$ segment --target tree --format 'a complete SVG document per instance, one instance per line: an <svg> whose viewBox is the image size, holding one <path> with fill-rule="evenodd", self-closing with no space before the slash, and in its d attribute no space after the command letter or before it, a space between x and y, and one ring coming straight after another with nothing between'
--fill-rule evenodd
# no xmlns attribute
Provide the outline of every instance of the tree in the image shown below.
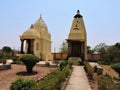
<svg viewBox="0 0 120 90"><path fill-rule="evenodd" d="M114 44L116 45L112 45L107 48L107 52L105 56L105 60L106 59L112 62L120 62L120 47L118 43Z"/></svg>
<svg viewBox="0 0 120 90"><path fill-rule="evenodd" d="M105 43L101 43L97 45L96 45L94 49L94 51L98 52L98 54L99 52L101 57L103 60L104 56L105 52L106 54L106 49L107 47Z"/></svg>
<svg viewBox="0 0 120 90"><path fill-rule="evenodd" d="M87 53L89 54L93 54L94 53L94 49L93 51L90 46L87 46Z"/></svg>
<svg viewBox="0 0 120 90"><path fill-rule="evenodd" d="M2 51L5 57L10 57L12 55L12 51L11 47L7 46L4 46L2 49Z"/></svg>
<svg viewBox="0 0 120 90"><path fill-rule="evenodd" d="M3 52L8 52L8 53L12 51L12 49L8 46L4 46L2 49Z"/></svg>
<svg viewBox="0 0 120 90"><path fill-rule="evenodd" d="M116 43L115 46L116 47L120 49L120 43Z"/></svg>
<svg viewBox="0 0 120 90"><path fill-rule="evenodd" d="M62 53L67 53L68 47L68 46L67 42L64 42L64 40L61 46L60 51Z"/></svg>
<svg viewBox="0 0 120 90"><path fill-rule="evenodd" d="M26 54L22 56L21 55L20 60L25 64L27 72L30 73L34 70L31 69L35 66L36 63L40 61L40 60L37 56L30 54Z"/></svg>

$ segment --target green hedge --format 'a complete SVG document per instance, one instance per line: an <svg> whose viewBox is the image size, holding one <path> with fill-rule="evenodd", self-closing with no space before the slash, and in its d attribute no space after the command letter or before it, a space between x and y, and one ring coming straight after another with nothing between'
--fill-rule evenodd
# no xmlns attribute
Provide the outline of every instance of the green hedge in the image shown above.
<svg viewBox="0 0 120 90"><path fill-rule="evenodd" d="M92 79L93 79L94 70L88 62L84 62L84 66L86 66L84 68L87 73L89 78Z"/></svg>
<svg viewBox="0 0 120 90"><path fill-rule="evenodd" d="M10 87L10 90L34 90L36 88L37 84L34 80L31 80L19 78L15 81L13 82L12 83Z"/></svg>
<svg viewBox="0 0 120 90"><path fill-rule="evenodd" d="M58 70L54 71L51 73L49 75L39 82L38 87L38 89L36 90L61 90L61 86L63 81L65 80L68 75L69 75L70 71L69 67L67 67L69 66L65 67L61 70L63 71Z"/></svg>
<svg viewBox="0 0 120 90"><path fill-rule="evenodd" d="M61 61L59 66L60 70L61 70L68 65L68 62L66 61Z"/></svg>

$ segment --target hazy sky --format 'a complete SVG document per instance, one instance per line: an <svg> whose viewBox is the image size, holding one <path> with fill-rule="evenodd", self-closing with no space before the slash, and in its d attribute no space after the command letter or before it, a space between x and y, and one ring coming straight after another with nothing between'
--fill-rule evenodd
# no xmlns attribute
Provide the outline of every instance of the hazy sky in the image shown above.
<svg viewBox="0 0 120 90"><path fill-rule="evenodd" d="M1 0L0 5L0 49L4 46L9 46L12 48L19 49L20 47L20 43L19 36L30 27L31 24L36 22L40 15L41 14L48 27L49 32L51 33L52 39L52 52L56 46L57 50L59 50L61 43L66 39L67 39L71 26L73 18L73 16L77 13L75 12L79 9L81 14L83 17L87 33L87 44L93 47L98 44L102 42L104 42L108 45L115 44L116 42L120 42L120 0Z"/></svg>

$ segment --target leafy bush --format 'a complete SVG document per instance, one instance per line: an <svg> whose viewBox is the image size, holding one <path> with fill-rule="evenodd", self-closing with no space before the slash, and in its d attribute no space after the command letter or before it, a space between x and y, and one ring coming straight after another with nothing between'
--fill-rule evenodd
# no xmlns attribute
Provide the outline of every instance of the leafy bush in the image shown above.
<svg viewBox="0 0 120 90"><path fill-rule="evenodd" d="M33 90L33 88L36 88L37 84L34 80L30 80L19 78L15 81L13 82L12 83L10 87L10 90Z"/></svg>
<svg viewBox="0 0 120 90"><path fill-rule="evenodd" d="M109 75L99 75L98 78L98 90L116 90L115 84L112 79Z"/></svg>
<svg viewBox="0 0 120 90"><path fill-rule="evenodd" d="M111 67L117 72L118 72L120 78L120 63L116 63L118 64L113 64Z"/></svg>
<svg viewBox="0 0 120 90"><path fill-rule="evenodd" d="M118 90L120 90L120 82L116 83L115 85L117 89Z"/></svg>
<svg viewBox="0 0 120 90"><path fill-rule="evenodd" d="M13 64L17 64L21 62L20 61L18 57L12 57L11 59L13 60Z"/></svg>
<svg viewBox="0 0 120 90"><path fill-rule="evenodd" d="M2 51L0 51L0 58L1 60L4 56Z"/></svg>
<svg viewBox="0 0 120 90"><path fill-rule="evenodd" d="M93 75L94 71L90 64L88 62L84 62L85 67L84 67L86 72L87 72L88 75L90 79L93 79Z"/></svg>
<svg viewBox="0 0 120 90"><path fill-rule="evenodd" d="M68 60L68 64L70 68L72 68L73 62L72 60Z"/></svg>
<svg viewBox="0 0 120 90"><path fill-rule="evenodd" d="M59 68L60 66L60 70L61 70L65 67L67 66L67 61L61 61L60 64Z"/></svg>
<svg viewBox="0 0 120 90"><path fill-rule="evenodd" d="M31 54L26 54L22 56L21 55L20 59L26 66L27 72L30 73L32 72L32 68L34 67L37 62L39 62L40 59L36 56Z"/></svg>
<svg viewBox="0 0 120 90"><path fill-rule="evenodd" d="M42 80L40 82L38 85L38 86L37 90L61 90L61 87L62 83L69 74L70 70L69 67L64 67L62 71L58 70L52 72Z"/></svg>
<svg viewBox="0 0 120 90"><path fill-rule="evenodd" d="M63 68L62 72L64 72L66 77L69 75L70 71L70 70L69 66L67 66Z"/></svg>
<svg viewBox="0 0 120 90"><path fill-rule="evenodd" d="M50 63L49 62L45 62L45 66L50 66Z"/></svg>
<svg viewBox="0 0 120 90"><path fill-rule="evenodd" d="M103 74L103 69L100 67L94 66L94 72L97 72L98 75Z"/></svg>
<svg viewBox="0 0 120 90"><path fill-rule="evenodd" d="M94 72L97 72L97 66L95 64L94 68Z"/></svg>
<svg viewBox="0 0 120 90"><path fill-rule="evenodd" d="M101 68L97 68L97 73L98 75L103 74L103 69Z"/></svg>
<svg viewBox="0 0 120 90"><path fill-rule="evenodd" d="M112 63L110 60L100 59L98 61L99 64L106 65L111 65Z"/></svg>

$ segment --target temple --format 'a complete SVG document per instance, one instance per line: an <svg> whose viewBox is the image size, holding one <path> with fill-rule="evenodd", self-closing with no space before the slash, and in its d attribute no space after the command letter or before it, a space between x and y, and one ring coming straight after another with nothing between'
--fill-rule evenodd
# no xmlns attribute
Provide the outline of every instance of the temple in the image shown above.
<svg viewBox="0 0 120 90"><path fill-rule="evenodd" d="M24 54L33 54L37 56L43 60L50 60L52 59L51 54L51 35L48 31L47 25L45 23L41 16L40 17L35 23L31 25L29 29L23 33L20 37L21 43L21 53Z"/></svg>
<svg viewBox="0 0 120 90"><path fill-rule="evenodd" d="M87 50L86 52L87 48L86 45L87 45L86 30L84 24L83 17L84 16L80 15L80 11L78 10L76 15L74 17L70 31L69 35L68 36L67 43L68 41L68 58L74 58L74 60L77 56L77 58L81 58L82 60L82 61L86 59L87 59Z"/></svg>

